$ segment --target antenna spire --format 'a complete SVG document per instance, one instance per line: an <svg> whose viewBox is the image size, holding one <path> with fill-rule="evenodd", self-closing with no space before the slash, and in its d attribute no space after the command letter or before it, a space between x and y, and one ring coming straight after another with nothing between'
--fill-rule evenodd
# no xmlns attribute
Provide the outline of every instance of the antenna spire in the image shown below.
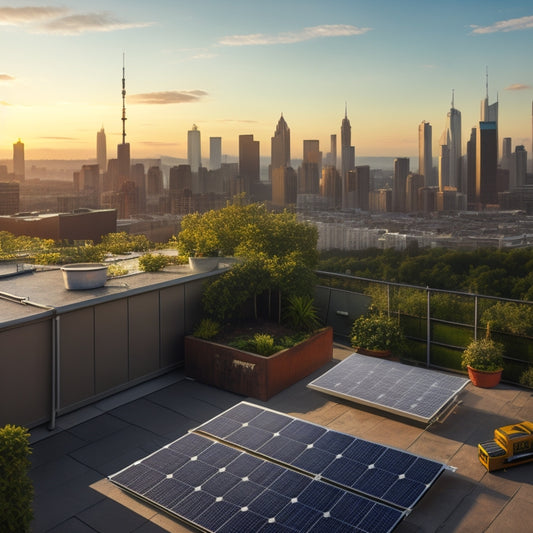
<svg viewBox="0 0 533 533"><path fill-rule="evenodd" d="M451 106L453 110L454 108L454 89L452 89L452 97Z"/></svg>
<svg viewBox="0 0 533 533"><path fill-rule="evenodd" d="M347 103L345 100L345 118L347 118Z"/></svg>
<svg viewBox="0 0 533 533"><path fill-rule="evenodd" d="M125 54L123 51L123 58L122 81L122 104L123 102L122 111L122 144L125 144L126 132L125 128L126 118L126 114L125 99L126 95L125 84Z"/></svg>
<svg viewBox="0 0 533 533"><path fill-rule="evenodd" d="M488 66L486 66L486 97L488 100Z"/></svg>

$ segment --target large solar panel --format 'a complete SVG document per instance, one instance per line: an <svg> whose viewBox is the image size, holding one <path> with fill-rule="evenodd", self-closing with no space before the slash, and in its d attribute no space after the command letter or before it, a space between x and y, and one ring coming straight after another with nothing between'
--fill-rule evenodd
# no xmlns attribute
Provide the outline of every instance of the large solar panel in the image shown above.
<svg viewBox="0 0 533 533"><path fill-rule="evenodd" d="M363 531L381 533L392 531L405 515L405 511L350 492L320 480L199 435L190 433L183 437L111 476L112 482L172 515L201 530L221 533L264 532L359 532ZM261 424L267 421L272 414L266 412Z"/></svg>
<svg viewBox="0 0 533 533"><path fill-rule="evenodd" d="M354 353L318 378L308 384L309 388L358 403L383 410L421 422L428 424L434 421L457 397L460 392L470 381L466 378L371 357Z"/></svg>
<svg viewBox="0 0 533 533"><path fill-rule="evenodd" d="M242 402L202 425L195 430L251 452L260 456L283 464L295 470L335 484L355 493L366 496L403 509L412 509L445 469L450 468L443 464L403 451L364 440L249 403Z"/></svg>

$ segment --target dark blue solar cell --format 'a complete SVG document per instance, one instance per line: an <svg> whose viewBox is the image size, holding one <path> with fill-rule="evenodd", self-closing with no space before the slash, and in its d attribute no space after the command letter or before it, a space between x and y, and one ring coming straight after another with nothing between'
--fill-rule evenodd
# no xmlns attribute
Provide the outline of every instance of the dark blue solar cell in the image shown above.
<svg viewBox="0 0 533 533"><path fill-rule="evenodd" d="M208 447L212 445L212 441L201 436L191 433L190 433L168 445L170 450L181 453L189 457L193 457L204 451Z"/></svg>
<svg viewBox="0 0 533 533"><path fill-rule="evenodd" d="M322 516L308 531L311 533L356 533L359 531L362 533L362 530L358 530L353 526L340 521L336 519L331 517L326 518Z"/></svg>
<svg viewBox="0 0 533 533"><path fill-rule="evenodd" d="M367 470L367 466L355 461L342 457L332 462L329 467L322 472L322 477L348 487L352 487L359 477Z"/></svg>
<svg viewBox="0 0 533 533"><path fill-rule="evenodd" d="M264 411L262 408L249 404L244 403L240 403L223 413L225 416L233 419L243 423L248 422L254 418L259 414Z"/></svg>
<svg viewBox="0 0 533 533"><path fill-rule="evenodd" d="M114 482L128 487L139 477L147 472L151 472L153 470L141 464L134 464L115 474L110 476L110 479Z"/></svg>
<svg viewBox="0 0 533 533"><path fill-rule="evenodd" d="M298 501L304 504L323 512L329 511L340 499L344 493L344 491L338 488L323 482L314 481L306 487L298 497Z"/></svg>
<svg viewBox="0 0 533 533"><path fill-rule="evenodd" d="M266 524L260 529L258 533L294 533L295 531L294 529L276 522Z"/></svg>
<svg viewBox="0 0 533 533"><path fill-rule="evenodd" d="M397 479L397 476L380 469L375 468L371 469L367 469L352 486L356 490L376 497L381 498L385 493Z"/></svg>
<svg viewBox="0 0 533 533"><path fill-rule="evenodd" d="M405 508L412 508L424 493L428 489L426 485L410 479L405 478L403 479L398 479L383 496L384 500Z"/></svg>
<svg viewBox="0 0 533 533"><path fill-rule="evenodd" d="M324 428L301 420L293 419L290 424L280 431L280 434L302 443L309 444L313 443L319 439L327 430Z"/></svg>
<svg viewBox="0 0 533 533"><path fill-rule="evenodd" d="M377 505L359 522L358 527L362 530L377 533L387 533L393 530L398 523L404 516L404 512L400 511L397 509L383 505Z"/></svg>
<svg viewBox="0 0 533 533"><path fill-rule="evenodd" d="M223 467L232 461L242 453L239 451L219 443L214 443L214 444L198 455L198 459L217 468Z"/></svg>
<svg viewBox="0 0 533 533"><path fill-rule="evenodd" d="M189 520L195 522L200 515L215 501L215 497L203 491L200 490L191 492L188 496L171 508L172 511Z"/></svg>
<svg viewBox="0 0 533 533"><path fill-rule="evenodd" d="M217 468L197 460L195 461L190 461L179 469L173 474L175 478L193 487L200 486L219 470Z"/></svg>
<svg viewBox="0 0 533 533"><path fill-rule="evenodd" d="M164 448L142 460L142 464L160 472L164 474L169 474L173 472L188 461L189 457L180 453L174 452L169 449Z"/></svg>
<svg viewBox="0 0 533 533"><path fill-rule="evenodd" d="M304 532L309 530L310 527L319 520L322 515L319 511L315 510L297 502L284 508L276 517L276 521L295 530Z"/></svg>
<svg viewBox="0 0 533 533"><path fill-rule="evenodd" d="M113 481L123 485L127 488L142 495L149 490L165 479L165 475L141 464L138 465L133 465L126 470L113 477Z"/></svg>
<svg viewBox="0 0 533 533"><path fill-rule="evenodd" d="M248 454L244 453L240 455L233 461L226 466L226 471L227 471L239 477L243 477L248 476L257 468L265 462L258 458Z"/></svg>
<svg viewBox="0 0 533 533"><path fill-rule="evenodd" d="M288 464L292 463L306 448L306 445L300 442L295 441L289 438L280 436L273 438L260 448L257 451L265 456L273 458L281 462Z"/></svg>
<svg viewBox="0 0 533 533"><path fill-rule="evenodd" d="M314 444L315 448L323 449L335 455L342 453L354 440L354 437L344 434L333 431L326 431Z"/></svg>
<svg viewBox="0 0 533 533"><path fill-rule="evenodd" d="M165 508L170 508L174 506L191 492L191 487L173 478L165 478L158 484L144 494L146 498Z"/></svg>
<svg viewBox="0 0 533 533"><path fill-rule="evenodd" d="M223 439L241 427L242 423L222 415L209 421L198 428L198 430L203 432Z"/></svg>
<svg viewBox="0 0 533 533"><path fill-rule="evenodd" d="M248 476L250 480L255 482L265 487L268 487L286 471L286 469L274 463L267 462L265 461L258 467L252 472Z"/></svg>
<svg viewBox="0 0 533 533"><path fill-rule="evenodd" d="M271 484L270 489L275 491L289 498L295 498L313 481L308 477L293 471L287 470L273 483Z"/></svg>
<svg viewBox="0 0 533 533"><path fill-rule="evenodd" d="M267 489L260 494L256 499L251 502L248 506L251 510L268 518L271 518L278 514L284 507L290 503L290 498L282 495L277 492Z"/></svg>
<svg viewBox="0 0 533 533"><path fill-rule="evenodd" d="M387 448L384 446L357 438L343 453L342 455L368 465L373 464L384 453Z"/></svg>
<svg viewBox="0 0 533 533"><path fill-rule="evenodd" d="M202 490L203 490L217 497L223 496L232 488L238 484L241 480L241 478L232 474L228 472L218 472L206 481L202 486Z"/></svg>
<svg viewBox="0 0 533 533"><path fill-rule="evenodd" d="M204 528L210 531L215 531L218 529L234 515L240 512L240 507L223 500L214 503L209 507L199 516L195 522Z"/></svg>
<svg viewBox="0 0 533 533"><path fill-rule="evenodd" d="M236 485L229 491L225 494L224 499L239 506L247 506L260 494L265 490L262 486L250 481L242 481Z"/></svg>
<svg viewBox="0 0 533 533"><path fill-rule="evenodd" d="M416 481L426 484L432 483L444 469L444 466L440 463L426 459L418 456L416 460L406 472L407 477Z"/></svg>
<svg viewBox="0 0 533 533"><path fill-rule="evenodd" d="M250 421L250 425L269 431L274 433L279 431L286 426L291 422L292 418L289 417L276 412L269 411L265 411L260 414Z"/></svg>
<svg viewBox="0 0 533 533"><path fill-rule="evenodd" d="M310 473L317 474L321 473L324 470L335 460L335 455L313 447L309 449L304 450L290 465Z"/></svg>
<svg viewBox="0 0 533 533"><path fill-rule="evenodd" d="M260 531L261 527L267 523L267 519L265 517L251 511L241 511L236 514L221 527L216 533L234 533L255 532Z"/></svg>
<svg viewBox="0 0 533 533"><path fill-rule="evenodd" d="M329 512L331 516L343 522L351 524L357 525L362 518L372 509L375 504L374 502L361 496L346 492Z"/></svg>
<svg viewBox="0 0 533 533"><path fill-rule="evenodd" d="M416 460L416 456L409 454L405 452L389 448L383 453L375 463L375 466L384 470L397 474L405 473L408 469Z"/></svg>
<svg viewBox="0 0 533 533"><path fill-rule="evenodd" d="M226 440L250 450L254 451L258 449L272 438L272 434L264 430L251 426L245 426L234 432L226 438Z"/></svg>

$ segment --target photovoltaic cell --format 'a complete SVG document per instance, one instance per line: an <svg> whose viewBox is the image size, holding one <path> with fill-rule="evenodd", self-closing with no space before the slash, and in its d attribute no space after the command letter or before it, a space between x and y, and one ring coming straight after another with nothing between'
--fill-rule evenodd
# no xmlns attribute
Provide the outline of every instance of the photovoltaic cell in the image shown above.
<svg viewBox="0 0 533 533"><path fill-rule="evenodd" d="M430 423L453 402L459 393L468 383L469 379L431 370L405 365L400 363L370 357L354 353L324 374L308 384L309 388L358 403L380 409L421 422Z"/></svg>

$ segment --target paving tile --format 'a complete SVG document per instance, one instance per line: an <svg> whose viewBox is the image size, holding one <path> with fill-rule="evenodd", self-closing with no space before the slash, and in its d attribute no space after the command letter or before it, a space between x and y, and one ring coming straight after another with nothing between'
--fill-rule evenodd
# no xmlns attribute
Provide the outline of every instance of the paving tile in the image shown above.
<svg viewBox="0 0 533 533"><path fill-rule="evenodd" d="M102 414L97 417L77 425L68 430L69 432L87 442L93 442L127 427L128 423L120 419L109 414Z"/></svg>
<svg viewBox="0 0 533 533"><path fill-rule="evenodd" d="M92 528L78 519L79 518L74 517L59 525L48 530L47 533L94 533L96 530Z"/></svg>
<svg viewBox="0 0 533 533"><path fill-rule="evenodd" d="M132 511L126 507L109 499L104 499L91 507L78 514L78 518L92 528L100 533L129 533L136 530L147 522L147 519Z"/></svg>
<svg viewBox="0 0 533 533"><path fill-rule="evenodd" d="M43 464L31 470L30 474L33 484L35 493L37 496L49 490L67 483L76 478L84 475L89 472L89 468L79 462L68 456L62 456L57 459Z"/></svg>
<svg viewBox="0 0 533 533"><path fill-rule="evenodd" d="M32 468L35 468L41 465L59 458L86 445L86 441L68 432L61 432L55 434L32 445L32 452L31 456Z"/></svg>

